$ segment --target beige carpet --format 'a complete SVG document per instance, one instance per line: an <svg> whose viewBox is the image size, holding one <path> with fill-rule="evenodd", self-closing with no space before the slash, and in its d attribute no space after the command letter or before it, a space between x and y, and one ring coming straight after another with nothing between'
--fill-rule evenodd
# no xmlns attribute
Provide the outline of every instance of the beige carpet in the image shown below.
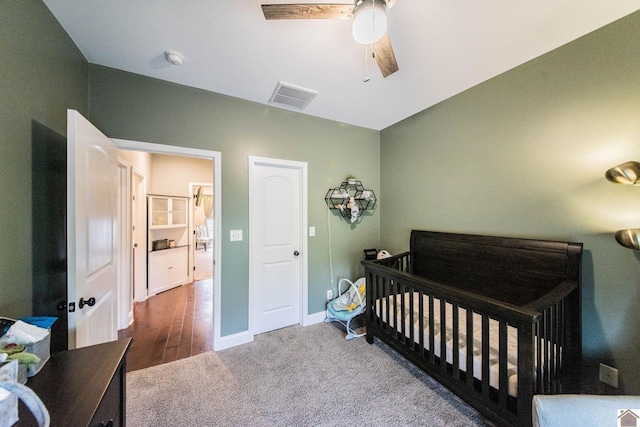
<svg viewBox="0 0 640 427"><path fill-rule="evenodd" d="M205 353L191 358L127 373L127 423L132 426L424 426L485 426L481 416L472 408L381 343L370 345L362 338L345 342L343 330L329 323L305 327L295 326L256 336L254 342L222 351Z"/></svg>

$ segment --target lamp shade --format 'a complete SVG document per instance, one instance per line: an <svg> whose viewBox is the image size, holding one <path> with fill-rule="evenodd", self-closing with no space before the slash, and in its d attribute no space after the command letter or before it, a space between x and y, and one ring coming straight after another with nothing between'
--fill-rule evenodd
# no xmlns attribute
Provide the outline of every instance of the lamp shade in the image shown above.
<svg viewBox="0 0 640 427"><path fill-rule="evenodd" d="M615 233L615 238L618 243L624 247L638 251L640 251L640 229L626 229L624 230L620 230Z"/></svg>
<svg viewBox="0 0 640 427"><path fill-rule="evenodd" d="M608 170L605 175L606 179L614 183L625 184L640 185L640 167L640 163L634 161L630 161L614 167Z"/></svg>
<svg viewBox="0 0 640 427"><path fill-rule="evenodd" d="M387 19L385 6L383 0L365 0L355 11L352 30L354 39L359 43L367 45L374 43L381 39L386 34L387 28Z"/></svg>

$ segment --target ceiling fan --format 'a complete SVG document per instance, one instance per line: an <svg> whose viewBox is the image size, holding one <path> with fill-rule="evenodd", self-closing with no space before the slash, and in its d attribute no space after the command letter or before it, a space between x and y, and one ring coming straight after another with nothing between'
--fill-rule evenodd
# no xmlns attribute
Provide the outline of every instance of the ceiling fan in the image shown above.
<svg viewBox="0 0 640 427"><path fill-rule="evenodd" d="M382 74L385 78L399 70L392 46L387 31L387 20L386 11L394 5L398 0L357 0L355 4L265 4L261 6L266 20L299 19L338 19L353 20L353 36L360 43L370 46L374 57Z"/></svg>

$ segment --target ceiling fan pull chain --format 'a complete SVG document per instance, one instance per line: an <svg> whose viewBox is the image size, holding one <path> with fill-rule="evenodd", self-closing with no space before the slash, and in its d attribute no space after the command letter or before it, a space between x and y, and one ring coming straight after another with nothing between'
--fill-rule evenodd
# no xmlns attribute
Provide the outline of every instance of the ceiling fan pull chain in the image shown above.
<svg viewBox="0 0 640 427"><path fill-rule="evenodd" d="M365 53L365 75L363 81L364 82L366 83L367 82L370 80L368 66L369 61L368 60L369 57L368 52L368 45L364 45Z"/></svg>

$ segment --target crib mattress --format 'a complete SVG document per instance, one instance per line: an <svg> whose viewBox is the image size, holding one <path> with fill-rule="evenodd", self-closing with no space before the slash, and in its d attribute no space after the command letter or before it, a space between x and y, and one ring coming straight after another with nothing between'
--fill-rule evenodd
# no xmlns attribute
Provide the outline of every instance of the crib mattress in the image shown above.
<svg viewBox="0 0 640 427"><path fill-rule="evenodd" d="M383 298L376 301L375 314L391 327L402 333L402 323L404 323L405 336L410 337L410 329L413 328L414 341L419 344L419 294L414 291L413 302L413 314L414 324L410 326L410 294L406 292L403 296L397 295L389 296L390 304L396 306L395 317L393 307L390 307L390 318L387 323L387 299ZM489 327L489 385L495 389L499 389L499 322L490 318ZM508 382L508 394L513 397L517 397L517 357L518 337L516 328L508 326L507 372ZM482 381L482 315L473 312L473 376ZM466 372L466 357L467 347L466 322L467 310L459 307L459 344L459 370ZM453 364L453 305L446 303L446 362ZM440 300L434 297L434 355L441 358L441 329ZM430 350L429 333L429 308L428 295L423 295L423 338L425 350ZM403 320L401 310L402 299L404 299L405 315Z"/></svg>

